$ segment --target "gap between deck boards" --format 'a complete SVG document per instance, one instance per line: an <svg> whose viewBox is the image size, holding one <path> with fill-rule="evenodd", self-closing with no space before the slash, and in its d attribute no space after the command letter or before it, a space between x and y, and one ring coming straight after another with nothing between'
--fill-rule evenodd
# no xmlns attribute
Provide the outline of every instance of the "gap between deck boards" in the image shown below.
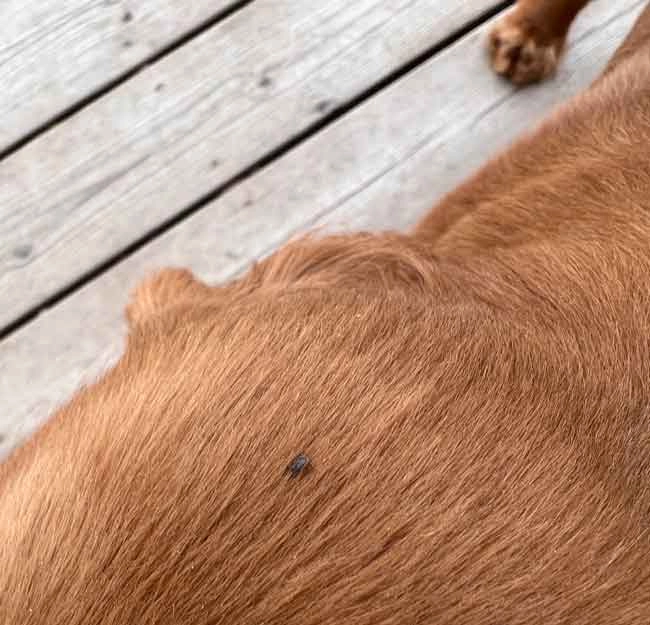
<svg viewBox="0 0 650 625"><path fill-rule="evenodd" d="M42 134L65 121L96 101L109 92L133 77L144 68L155 63L173 53L188 42L254 2L254 0L237 0L227 6L210 17L173 39L168 43L123 71L64 108L45 121L39 123L32 129L0 150L0 162L26 145Z"/></svg>
<svg viewBox="0 0 650 625"><path fill-rule="evenodd" d="M515 0L502 0L414 57L388 73L350 99L341 103L313 123L259 157L240 171L195 200L188 206L135 240L118 252L84 273L78 278L41 301L10 322L0 326L0 341L37 316L40 312L57 304L137 251L199 211L206 205L286 154L394 83L512 5ZM13 146L0 155L0 161L28 143L44 132L65 121L116 87L135 75L141 68L164 58L195 37L229 16L251 4L252 0L243 0L231 6L160 51L155 55L95 92Z"/></svg>

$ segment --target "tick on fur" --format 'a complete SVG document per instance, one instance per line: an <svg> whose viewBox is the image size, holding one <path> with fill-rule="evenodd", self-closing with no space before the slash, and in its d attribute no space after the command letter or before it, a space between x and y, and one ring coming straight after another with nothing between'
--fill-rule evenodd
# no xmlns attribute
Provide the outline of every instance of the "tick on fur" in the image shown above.
<svg viewBox="0 0 650 625"><path fill-rule="evenodd" d="M303 453L301 453L296 456L286 468L285 473L288 474L289 478L292 479L296 478L305 473L308 469L311 463L311 459Z"/></svg>

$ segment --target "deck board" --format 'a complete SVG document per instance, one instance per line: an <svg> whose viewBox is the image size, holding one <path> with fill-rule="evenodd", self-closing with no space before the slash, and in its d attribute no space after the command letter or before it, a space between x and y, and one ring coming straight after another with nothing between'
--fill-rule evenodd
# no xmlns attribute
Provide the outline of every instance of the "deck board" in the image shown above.
<svg viewBox="0 0 650 625"><path fill-rule="evenodd" d="M3 28L0 43L0 140L0 152L96 91L157 54L172 43L237 3L236 0L194 0L187 2L172 0L148 0L144 2L109 0L75 0L69 3L58 0L4 0L0 4L0 22Z"/></svg>
<svg viewBox="0 0 650 625"><path fill-rule="evenodd" d="M50 298L235 177L252 164L318 122L334 108L344 105L387 75L434 46L497 3L493 0L374 0L310 2L303 0L257 0L144 70L80 112L34 140L0 164L0 329L10 324Z"/></svg>
<svg viewBox="0 0 650 625"><path fill-rule="evenodd" d="M422 214L437 198L554 105L590 82L597 75L645 3L639 0L619 2L614 9L607 0L597 0L576 25L567 59L556 79L540 87L516 92L486 70L481 46L487 25L420 67L331 126L218 199L199 212L7 338L0 351L0 432L5 439L0 445L0 453L20 441L81 383L100 373L121 351L124 329L122 314L128 291L146 272L165 265L191 266L201 278L218 283L243 271L254 258L263 257L296 233L322 223L334 227L406 227Z"/></svg>

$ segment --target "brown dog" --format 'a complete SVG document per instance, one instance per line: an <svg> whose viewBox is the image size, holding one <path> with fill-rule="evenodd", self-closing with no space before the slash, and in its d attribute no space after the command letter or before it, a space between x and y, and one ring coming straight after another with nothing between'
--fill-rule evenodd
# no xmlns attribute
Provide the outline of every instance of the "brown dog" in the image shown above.
<svg viewBox="0 0 650 625"><path fill-rule="evenodd" d="M142 284L129 307L130 335L124 358L100 382L83 390L0 469L0 624L6 625L647 625L650 621L650 72L650 11L646 11L601 80L442 201L411 235L360 235L304 240L286 247L232 285L210 289L182 271L165 271ZM583 3L567 0L524 0L491 37L495 69L520 82L541 78L554 69L571 19Z"/></svg>

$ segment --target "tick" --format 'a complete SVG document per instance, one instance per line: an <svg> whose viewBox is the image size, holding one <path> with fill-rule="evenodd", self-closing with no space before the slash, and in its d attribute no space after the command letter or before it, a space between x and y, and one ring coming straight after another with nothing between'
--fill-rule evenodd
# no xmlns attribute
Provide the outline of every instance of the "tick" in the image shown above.
<svg viewBox="0 0 650 625"><path fill-rule="evenodd" d="M304 453L300 453L295 457L287 467L285 471L288 475L290 479L294 479L302 475L307 471L311 464L311 460Z"/></svg>

